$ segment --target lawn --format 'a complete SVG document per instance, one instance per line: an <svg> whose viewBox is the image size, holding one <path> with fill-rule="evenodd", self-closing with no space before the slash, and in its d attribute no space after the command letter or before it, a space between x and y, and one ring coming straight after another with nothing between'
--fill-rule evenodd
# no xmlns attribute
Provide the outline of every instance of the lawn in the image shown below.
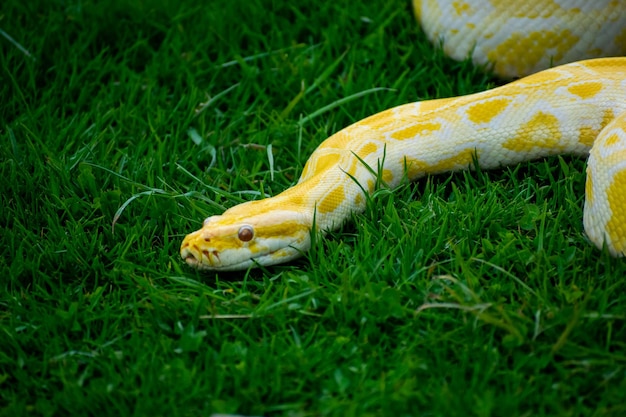
<svg viewBox="0 0 626 417"><path fill-rule="evenodd" d="M473 65L450 61L427 42L415 22L408 1L335 2L248 0L179 1L135 0L4 0L0 6L0 27L14 42L0 35L0 171L1 179L0 304L0 416L207 416L213 413L273 416L626 416L626 262L593 247L582 233L585 160L559 156L498 170L441 175L373 193L365 212L339 230L317 238L307 256L291 264L233 273L199 273L189 268L177 254L184 235L200 227L203 219L243 201L274 195L295 183L309 154L330 134L371 114L402 103L481 91L501 83Z"/></svg>

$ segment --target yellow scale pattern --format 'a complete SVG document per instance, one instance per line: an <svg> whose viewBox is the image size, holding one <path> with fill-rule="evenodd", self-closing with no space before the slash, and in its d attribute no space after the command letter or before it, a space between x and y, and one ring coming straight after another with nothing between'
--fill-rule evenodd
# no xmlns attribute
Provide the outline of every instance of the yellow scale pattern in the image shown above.
<svg viewBox="0 0 626 417"><path fill-rule="evenodd" d="M506 78L517 77L537 72L550 67L585 58L608 56L621 56L626 54L626 2L622 0L469 0L463 1L413 0L416 17L432 42L437 44L443 39L444 51L454 59L461 60L471 56L475 63L481 65L494 64L494 72Z"/></svg>
<svg viewBox="0 0 626 417"><path fill-rule="evenodd" d="M615 257L626 254L626 90L626 58L605 58L578 62L543 71L498 88L472 95L412 103L386 110L347 127L324 141L310 157L297 184L275 197L238 205L217 216L208 217L200 230L187 235L181 246L181 256L194 268L216 270L233 270L288 261L301 255L310 245L310 231L314 224L321 232L333 229L349 218L351 212L364 210L366 194L374 191L376 179L371 171L379 168L382 181L393 188L405 176L412 180L430 174L472 168L475 160L482 167L488 169L554 154L590 155L587 172L586 197L583 221L587 235L598 247L605 246ZM498 59L494 68L504 77L535 71L545 65L545 60L568 60L572 49L581 48L592 55L626 51L626 0L570 1L567 8L553 0L495 1L482 0L448 1L414 0L416 14L429 36L444 39L444 47L452 56L471 53L454 37L460 33L464 40L473 33L477 54L472 57L480 64L495 53ZM557 28L553 22L570 19L578 26L591 23L575 20L584 15L604 24L600 35L604 47L618 47L606 52L593 40L580 43L586 35L577 28ZM511 57L523 55L515 48L525 48L533 54L534 48L542 46L542 53L523 62L507 62ZM537 31L515 32L517 19L532 27L537 22L549 21L551 29L547 31L537 24ZM554 33L567 35L556 44ZM504 49L513 50L513 54L503 53ZM444 21L454 15L452 23Z"/></svg>

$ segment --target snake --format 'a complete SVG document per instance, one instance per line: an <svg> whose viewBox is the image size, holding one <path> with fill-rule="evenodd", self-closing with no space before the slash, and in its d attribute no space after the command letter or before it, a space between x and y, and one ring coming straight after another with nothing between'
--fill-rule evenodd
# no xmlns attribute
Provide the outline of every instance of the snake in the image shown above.
<svg viewBox="0 0 626 417"><path fill-rule="evenodd" d="M474 168L493 169L554 155L588 156L583 214L584 232L592 243L616 257L626 256L626 56L626 2L622 0L458 0L413 0L416 17L427 37L451 57L460 60L470 58L478 65L490 65L496 75L513 81L498 87L470 95L419 101L391 108L365 118L335 133L320 144L308 159L296 184L275 196L241 203L205 219L200 229L187 235L181 243L180 255L187 264L198 270L229 271L279 264L300 257L311 248L312 232L334 231L356 213L365 211L368 197L381 182L392 188L407 180L413 181L425 176Z"/></svg>

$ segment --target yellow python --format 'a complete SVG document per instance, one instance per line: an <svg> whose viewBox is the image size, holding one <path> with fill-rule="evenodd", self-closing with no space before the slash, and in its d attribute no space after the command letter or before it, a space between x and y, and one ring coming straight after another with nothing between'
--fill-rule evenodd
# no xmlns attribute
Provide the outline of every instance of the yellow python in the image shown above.
<svg viewBox="0 0 626 417"><path fill-rule="evenodd" d="M310 232L314 224L321 233L338 227L354 212L363 211L366 201L365 192L373 192L376 180L369 166L378 169L383 181L393 188L406 176L411 180L427 175L469 168L476 159L482 168L490 169L556 154L589 155L583 224L589 239L599 247L606 246L613 256L626 255L626 58L601 58L571 63L543 71L498 88L472 95L411 103L383 111L345 128L324 141L311 155L297 184L274 197L240 204L205 220L201 229L186 236L181 247L181 256L191 267L210 270L237 270L255 266L281 263L298 257L310 248ZM435 42L442 41L444 50L454 58L463 59L470 55L478 64L493 63L495 72L504 77L519 76L576 59L626 54L626 0L524 0L518 1L492 0L454 1L414 0L417 17L428 36Z"/></svg>

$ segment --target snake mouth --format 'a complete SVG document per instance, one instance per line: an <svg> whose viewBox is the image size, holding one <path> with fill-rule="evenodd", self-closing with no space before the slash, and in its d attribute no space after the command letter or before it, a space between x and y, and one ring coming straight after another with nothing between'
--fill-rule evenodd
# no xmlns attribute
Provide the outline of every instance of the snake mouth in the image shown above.
<svg viewBox="0 0 626 417"><path fill-rule="evenodd" d="M200 250L197 246L185 244L181 251L181 256L186 263L194 268L205 269L214 268L218 266L220 261L219 253L216 251Z"/></svg>
<svg viewBox="0 0 626 417"><path fill-rule="evenodd" d="M278 252L279 250L271 251L267 253L261 253L246 259L230 264L223 264L218 251L201 250L194 245L186 245L180 252L181 257L191 268L201 271L232 271L241 270L260 265L256 259Z"/></svg>
<svg viewBox="0 0 626 417"><path fill-rule="evenodd" d="M199 267L200 261L196 253L188 247L190 245L185 245L186 247L181 248L181 256L186 263L191 266L195 268Z"/></svg>
<svg viewBox="0 0 626 417"><path fill-rule="evenodd" d="M181 250L181 258L191 267L198 270L213 271L228 271L244 269L248 267L255 262L254 257L231 265L223 265L220 259L220 255L218 251L201 250L194 245L186 245Z"/></svg>
<svg viewBox="0 0 626 417"><path fill-rule="evenodd" d="M184 261L189 265L193 267L198 267L199 262L197 258L191 253L188 254L183 256Z"/></svg>

